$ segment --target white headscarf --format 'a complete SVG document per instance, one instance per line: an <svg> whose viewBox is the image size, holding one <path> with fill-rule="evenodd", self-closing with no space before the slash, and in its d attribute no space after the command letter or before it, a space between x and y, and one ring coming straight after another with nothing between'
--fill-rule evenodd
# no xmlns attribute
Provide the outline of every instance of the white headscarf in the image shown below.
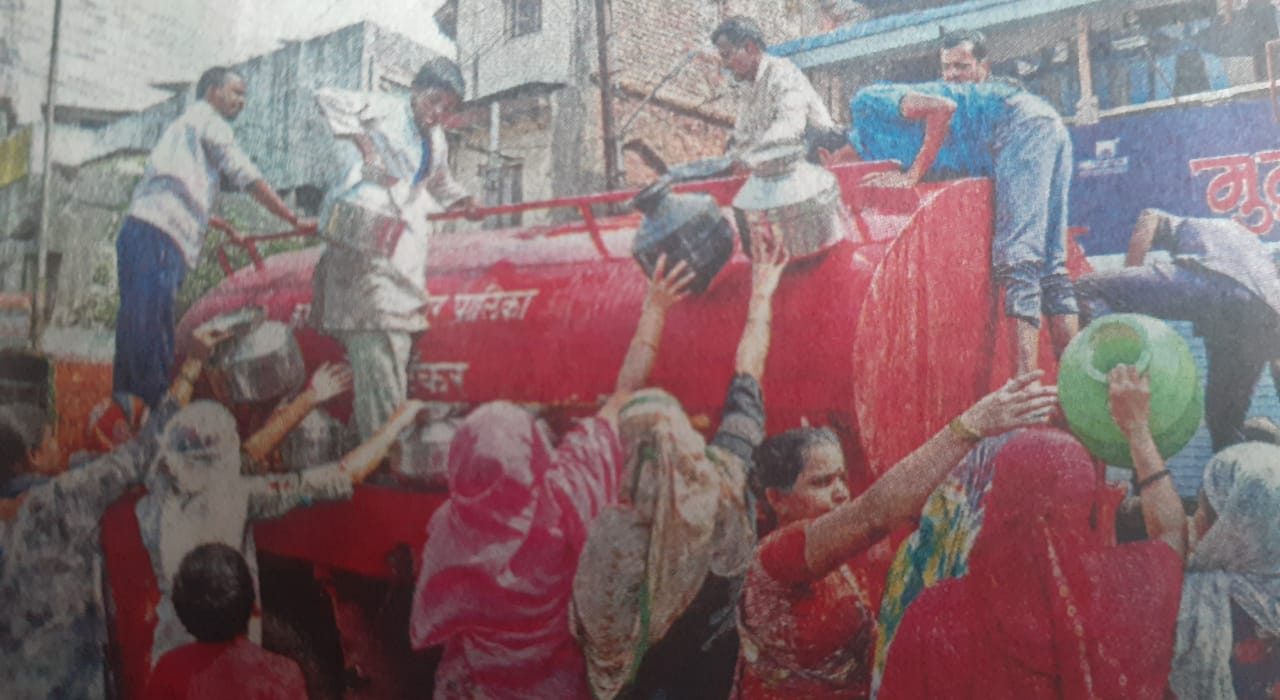
<svg viewBox="0 0 1280 700"><path fill-rule="evenodd" d="M151 556L153 568L162 598L152 652L153 664L166 651L192 639L173 614L170 598L171 586L183 557L202 543L216 542L226 544L244 553L256 580L256 558L246 535L249 493L240 477L240 443L234 419L224 407L212 401L197 401L179 411L170 421L161 437L159 453L146 478L148 493L135 507L143 541Z"/></svg>
<svg viewBox="0 0 1280 700"><path fill-rule="evenodd" d="M661 639L694 599L709 573L725 577L741 575L749 563L754 540L743 499L743 473L728 466L691 426L680 404L668 393L653 389L637 392L622 410L618 420L621 445L626 460L623 503L605 508L593 523L579 561L573 587L572 625L587 658L588 674L595 696L603 700L617 696L632 679L647 648Z"/></svg>
<svg viewBox="0 0 1280 700"><path fill-rule="evenodd" d="M1234 602L1252 618L1263 632L1280 637L1280 446L1248 442L1225 449L1213 457L1205 471L1203 490L1207 501L1217 514L1217 520L1201 539L1189 559L1178 617L1177 637L1170 680L1171 689L1181 698L1201 700L1236 699L1230 667L1233 640L1230 603Z"/></svg>

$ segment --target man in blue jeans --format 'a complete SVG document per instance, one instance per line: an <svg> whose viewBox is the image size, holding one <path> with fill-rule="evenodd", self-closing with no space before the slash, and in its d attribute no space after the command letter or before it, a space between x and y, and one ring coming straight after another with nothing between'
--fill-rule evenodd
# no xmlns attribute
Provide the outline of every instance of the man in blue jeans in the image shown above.
<svg viewBox="0 0 1280 700"><path fill-rule="evenodd" d="M1169 320L1190 320L1204 340L1208 364L1205 417L1215 452L1245 439L1241 431L1262 367L1280 355L1280 275L1268 249L1248 229L1229 219L1179 217L1156 209L1143 210L1132 232L1124 269L1088 273L1076 281L1076 290L1087 319L1115 312L1143 313ZM1172 256L1171 261L1145 261L1151 248L1167 250Z"/></svg>
<svg viewBox="0 0 1280 700"><path fill-rule="evenodd" d="M245 107L245 79L229 69L217 67L206 70L196 85L197 100L163 132L148 159L142 179L136 187L117 241L117 261L120 296L113 374L113 391L136 394L153 407L157 405L169 382L175 351L175 297L188 269L196 266L208 226L227 228L225 223L210 214L224 178L247 192L268 211L303 232L315 231L315 221L301 219L281 200L239 146L229 123Z"/></svg>
<svg viewBox="0 0 1280 700"><path fill-rule="evenodd" d="M1060 352L1078 330L1078 309L1066 269L1067 205L1072 169L1072 150L1069 135L1058 114L1046 102L1011 82L988 80L981 82L936 82L913 84L877 83L859 91L851 102L850 146L827 160L898 160L904 170L869 174L862 184L883 187L912 187L921 181L959 177L993 177L995 186L995 229L992 244L992 271L996 282L1003 288L1005 314L1016 319L1014 375L1019 375L1037 368L1041 317L1048 317L1055 351Z"/></svg>

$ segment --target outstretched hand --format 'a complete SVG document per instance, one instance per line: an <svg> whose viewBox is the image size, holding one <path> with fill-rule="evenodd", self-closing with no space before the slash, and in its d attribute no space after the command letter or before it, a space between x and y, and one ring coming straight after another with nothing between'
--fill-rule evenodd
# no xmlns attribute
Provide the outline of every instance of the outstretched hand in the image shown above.
<svg viewBox="0 0 1280 700"><path fill-rule="evenodd" d="M834 151L823 148L818 149L819 160L823 165L828 167L844 163L855 162L861 161L859 154L850 145L846 144Z"/></svg>
<svg viewBox="0 0 1280 700"><path fill-rule="evenodd" d="M189 352L189 356L202 361L207 360L217 346L236 335L235 329L222 323L215 317L195 328L192 332L193 344Z"/></svg>
<svg viewBox="0 0 1280 700"><path fill-rule="evenodd" d="M1038 381L1044 373L1039 369L1009 380L999 389L985 396L963 413L960 418L963 425L985 437L997 435L1016 428L1045 423L1057 404L1057 386L1041 386Z"/></svg>
<svg viewBox="0 0 1280 700"><path fill-rule="evenodd" d="M645 299L645 307L655 308L664 312L676 303L687 297L689 293L688 289L695 277L695 272L689 269L685 261L680 261L668 269L668 257L664 254L659 256Z"/></svg>
<svg viewBox="0 0 1280 700"><path fill-rule="evenodd" d="M779 237L761 233L751 235L752 279L753 294L771 297L776 289L782 273L790 259L783 240Z"/></svg>
<svg viewBox="0 0 1280 700"><path fill-rule="evenodd" d="M324 363L313 374L310 381L309 388L314 394L314 399L317 404L323 403L335 397L350 391L352 387L352 373L349 365L342 363Z"/></svg>
<svg viewBox="0 0 1280 700"><path fill-rule="evenodd" d="M1128 438L1138 432L1149 428L1150 404L1150 387L1148 375L1140 374L1134 366L1121 364L1114 367L1107 373L1110 410L1113 418L1120 429Z"/></svg>
<svg viewBox="0 0 1280 700"><path fill-rule="evenodd" d="M863 186L887 188L910 188L918 184L917 178L905 172L894 170L871 173L862 178L858 183Z"/></svg>

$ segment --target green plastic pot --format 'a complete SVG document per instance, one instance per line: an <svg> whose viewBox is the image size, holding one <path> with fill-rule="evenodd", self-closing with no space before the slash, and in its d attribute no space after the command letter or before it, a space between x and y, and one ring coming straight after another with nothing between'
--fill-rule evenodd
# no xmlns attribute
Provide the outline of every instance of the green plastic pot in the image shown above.
<svg viewBox="0 0 1280 700"><path fill-rule="evenodd" d="M1198 428L1203 412L1203 391L1189 347L1175 331L1159 319L1137 314L1114 314L1096 320L1080 332L1067 347L1061 359L1058 379L1060 400L1071 430L1095 456L1114 466L1132 467L1127 440L1110 415L1106 373L1118 364L1130 364L1149 377L1151 390L1150 426L1160 453L1167 458L1185 447Z"/></svg>

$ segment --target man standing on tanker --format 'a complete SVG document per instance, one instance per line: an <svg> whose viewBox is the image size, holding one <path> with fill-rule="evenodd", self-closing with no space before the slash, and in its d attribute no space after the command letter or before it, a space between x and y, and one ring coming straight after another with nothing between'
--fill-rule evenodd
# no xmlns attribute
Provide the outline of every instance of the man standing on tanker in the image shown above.
<svg viewBox="0 0 1280 700"><path fill-rule="evenodd" d="M318 90L315 98L336 136L354 142L344 180L331 189L326 207L325 230L331 238L337 234L334 213L337 206L354 206L370 197L389 197L401 214L402 230L388 248L376 252L361 246L330 241L315 270L312 322L344 344L353 373L355 423L362 440L371 436L407 397L409 359L413 336L428 327L423 307L427 302L426 265L431 227L426 216L441 209L463 210L470 219L478 218L473 198L453 179L448 163L448 146L442 125L455 110L466 92L462 74L454 62L437 56L422 66L411 83L408 99L385 93L365 93L326 89ZM347 232L357 236L371 232Z"/></svg>
<svg viewBox="0 0 1280 700"><path fill-rule="evenodd" d="M980 83L986 81L990 75L990 64L988 50L984 35L977 31L965 31L944 33L940 55L942 81L954 83Z"/></svg>
<svg viewBox="0 0 1280 700"><path fill-rule="evenodd" d="M226 223L210 214L224 178L250 194L263 208L306 234L315 230L315 221L299 218L265 181L261 173L241 149L229 124L245 107L246 80L229 68L215 67L204 71L196 86L196 101L163 132L147 161L143 176L136 188L117 241L117 260L120 295L113 373L113 392L133 393L155 408L168 385L175 354L175 297L188 269L196 267L208 226L230 231Z"/></svg>
<svg viewBox="0 0 1280 700"><path fill-rule="evenodd" d="M816 153L816 148L838 148L843 141L843 136L831 117L827 108L806 77L796 65L787 59L773 56L765 52L766 44L763 31L753 19L740 16L726 18L713 32L710 38L717 50L723 67L745 86L731 138L730 153L738 157L754 148L775 143L804 142Z"/></svg>
<svg viewBox="0 0 1280 700"><path fill-rule="evenodd" d="M862 184L875 187L913 187L922 180L952 177L994 177L994 231L991 250L993 280L1003 289L1005 315L1014 319L1014 375L1026 374L1038 365L1041 317L1047 317L1054 350L1059 354L1078 330L1078 307L1066 268L1067 208L1072 166L1071 139L1059 115L1044 101L1017 85L1000 79L980 82L876 83L857 92L850 104L852 125L847 146L825 158L828 163L850 160L898 160L904 170L867 174Z"/></svg>

